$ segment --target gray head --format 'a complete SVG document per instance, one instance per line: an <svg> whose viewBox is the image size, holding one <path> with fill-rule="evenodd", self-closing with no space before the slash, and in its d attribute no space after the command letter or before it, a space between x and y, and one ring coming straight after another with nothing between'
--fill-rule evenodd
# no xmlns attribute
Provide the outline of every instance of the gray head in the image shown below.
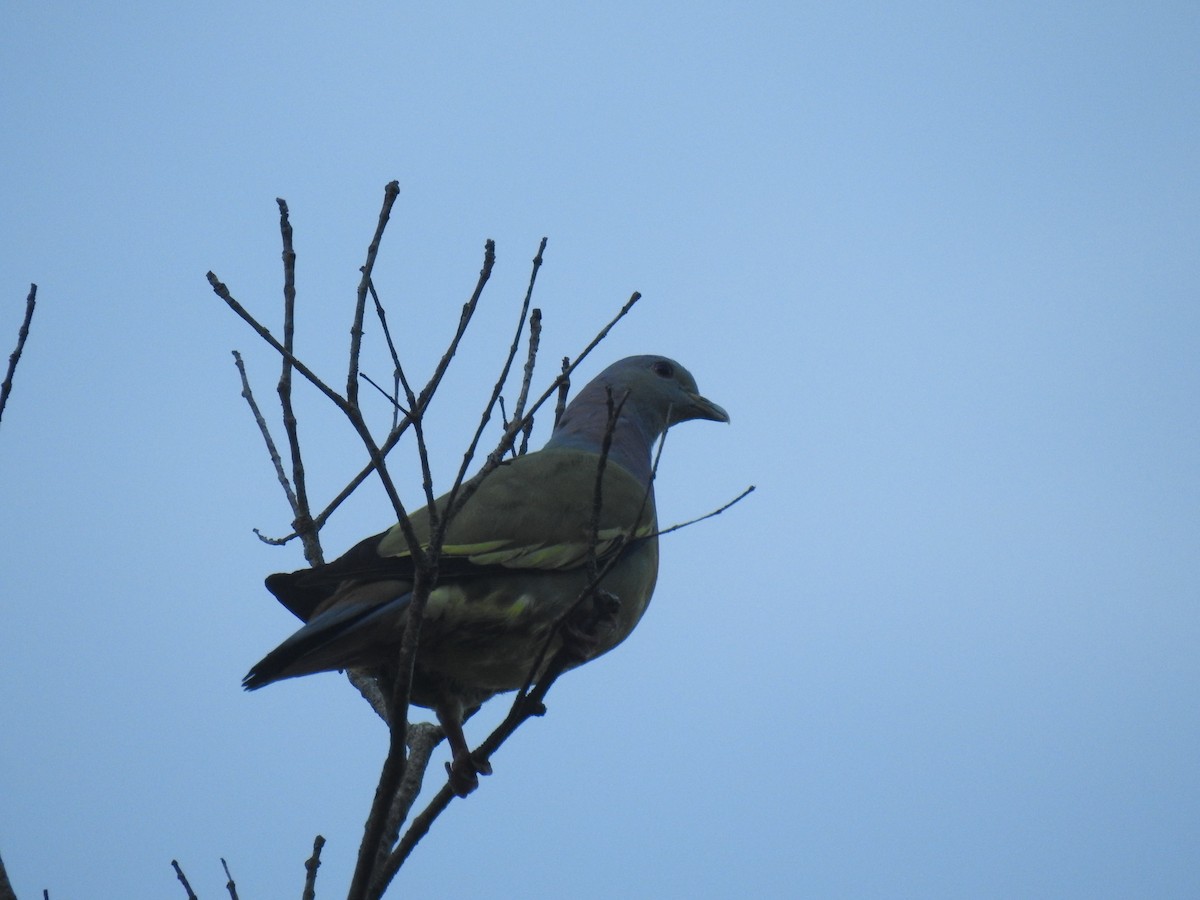
<svg viewBox="0 0 1200 900"><path fill-rule="evenodd" d="M613 403L621 405L621 415L614 430L610 459L637 475L649 477L650 447L669 426L692 419L728 422L730 418L723 408L701 395L690 372L674 360L659 355L642 355L623 359L609 366L579 392L568 406L546 448L564 447L599 451L606 427L610 393Z"/></svg>

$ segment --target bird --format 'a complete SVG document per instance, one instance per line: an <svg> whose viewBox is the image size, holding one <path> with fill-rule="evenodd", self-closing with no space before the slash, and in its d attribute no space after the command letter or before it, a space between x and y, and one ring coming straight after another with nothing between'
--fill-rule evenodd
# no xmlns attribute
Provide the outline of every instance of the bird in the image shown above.
<svg viewBox="0 0 1200 900"><path fill-rule="evenodd" d="M599 574L598 590L591 591L597 633L569 657L568 668L613 649L631 633L647 608L657 580L659 552L651 454L656 443L669 427L688 420L730 421L727 411L701 394L690 371L666 356L640 354L614 362L581 389L567 406L543 448L507 459L490 471L447 526L435 581L425 608L411 685L411 702L434 711L451 747L450 784L463 797L478 784L477 774L491 774L490 763L471 757L462 722L490 697L528 685L538 659L546 663L572 634L571 617ZM413 588L414 562L400 524L360 542L332 563L267 577L266 588L305 624L250 669L242 684L249 691L291 677L355 667L386 673L398 654ZM424 548L431 536L428 507L410 515L411 527ZM448 497L434 500L444 512Z"/></svg>

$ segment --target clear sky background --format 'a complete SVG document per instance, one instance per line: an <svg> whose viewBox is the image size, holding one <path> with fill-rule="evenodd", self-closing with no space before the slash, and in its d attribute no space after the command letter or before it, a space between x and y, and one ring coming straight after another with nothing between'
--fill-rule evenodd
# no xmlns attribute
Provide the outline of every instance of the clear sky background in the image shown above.
<svg viewBox="0 0 1200 900"><path fill-rule="evenodd" d="M300 355L340 383L358 273L387 181L403 186L375 274L411 372L429 371L477 277L485 238L498 241L497 273L431 422L437 477L447 484L500 360L539 238L550 237L535 300L545 311L541 384L637 289L646 297L584 369L585 379L621 355L659 351L683 361L733 424L689 423L671 432L661 469L658 504L665 524L708 511L753 482L759 491L723 516L666 538L660 584L648 616L627 644L557 684L547 717L529 724L494 759L496 774L439 820L397 882L417 897L1195 897L1200 879L1200 11L1194 3L317 4L70 4L10 3L0 33L0 351L11 351L30 281L40 301L0 436L0 849L20 898L182 897L168 863L177 857L203 899L223 895L225 856L244 898L298 896L314 835L328 837L318 896L343 895L386 741L383 726L339 675L322 675L243 694L240 676L295 625L260 585L265 574L302 565L299 547L267 548L251 532L286 533L290 515L243 400L229 350L243 350L262 405L272 407L277 359L208 289L207 269L273 325L281 308L277 196L288 199L297 236ZM347 426L310 390L299 398L314 498L329 498L364 460ZM389 504L372 483L332 521L323 538L331 555L389 524ZM407 442L393 468L411 499L420 486ZM468 731L477 740L503 710L499 700ZM377 344L366 370L387 375Z"/></svg>

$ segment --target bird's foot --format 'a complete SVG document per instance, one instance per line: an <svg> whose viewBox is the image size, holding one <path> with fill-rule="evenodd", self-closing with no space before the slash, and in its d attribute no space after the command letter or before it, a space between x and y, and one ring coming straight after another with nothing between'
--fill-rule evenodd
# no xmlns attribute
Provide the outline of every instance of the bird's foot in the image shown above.
<svg viewBox="0 0 1200 900"><path fill-rule="evenodd" d="M564 653L572 662L579 663L585 662L594 656L601 642L601 636L615 627L620 606L620 599L608 591L598 590L594 593L590 608L583 606L563 622L561 629L562 649Z"/></svg>
<svg viewBox="0 0 1200 900"><path fill-rule="evenodd" d="M479 786L478 775L491 775L493 770L491 764L486 760L476 758L471 752L454 754L453 761L445 764L450 787L457 796L465 798Z"/></svg>

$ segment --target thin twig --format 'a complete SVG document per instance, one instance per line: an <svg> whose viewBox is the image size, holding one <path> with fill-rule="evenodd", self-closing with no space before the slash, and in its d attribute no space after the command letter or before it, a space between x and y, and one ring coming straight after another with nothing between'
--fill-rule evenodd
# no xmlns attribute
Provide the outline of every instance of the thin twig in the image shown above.
<svg viewBox="0 0 1200 900"><path fill-rule="evenodd" d="M408 416L409 410L405 409L394 394L390 393L364 372L360 372L360 378L371 386L392 405L397 412L402 412Z"/></svg>
<svg viewBox="0 0 1200 900"><path fill-rule="evenodd" d="M750 485L737 496L720 507L701 516L671 526L656 533L660 537L721 514L756 490L756 485Z"/></svg>
<svg viewBox="0 0 1200 900"><path fill-rule="evenodd" d="M524 407L527 401L529 389L532 382L535 361L540 343L542 314L540 308L535 308L531 311L530 320L529 347L515 417L523 420L524 424L521 430L521 444L519 450L515 455L524 455L528 449L528 442L533 428L533 417L524 417Z"/></svg>
<svg viewBox="0 0 1200 900"><path fill-rule="evenodd" d="M489 238L485 243L484 262L475 288L471 296L462 309L458 328L447 350L439 361L432 376L420 395L420 406L424 408L432 397L458 347L477 306L484 287L490 278L495 262L495 242Z"/></svg>
<svg viewBox="0 0 1200 900"><path fill-rule="evenodd" d="M172 859L171 864L175 871L178 879L184 887L186 891L188 900L199 900L190 885L177 860Z"/></svg>
<svg viewBox="0 0 1200 900"><path fill-rule="evenodd" d="M229 893L232 900L238 900L238 895L236 890L236 886L225 859L221 858L220 860L225 872L227 879L226 888Z"/></svg>
<svg viewBox="0 0 1200 900"><path fill-rule="evenodd" d="M571 370L569 357L563 357L560 364L561 376L558 382L558 389L554 415L554 427L556 429L565 411L570 387L569 375Z"/></svg>
<svg viewBox="0 0 1200 900"><path fill-rule="evenodd" d="M321 863L320 857L325 841L324 837L318 834L314 840L312 856L305 862L306 877L301 900L315 900L315 882L318 869Z"/></svg>
<svg viewBox="0 0 1200 900"><path fill-rule="evenodd" d="M30 330L30 326L36 303L37 284L32 284L26 301L26 308L23 320L18 332L18 341L15 349L10 356L5 378L0 387L0 418L2 418L3 412L12 388L12 380Z"/></svg>
<svg viewBox="0 0 1200 900"><path fill-rule="evenodd" d="M532 382L537 351L540 341L542 310L534 308L530 316L530 330L529 345L520 393L514 409L514 418L523 419L529 389ZM529 308L537 273L543 262L542 256L547 244L547 237L543 237L536 255L532 262L532 269L522 310Z"/></svg>
<svg viewBox="0 0 1200 900"><path fill-rule="evenodd" d="M261 410L258 406L249 383L244 361L239 351L235 350L232 353L242 386L241 396L246 400L266 445L278 479L294 513L299 507L299 501L284 469L282 460Z"/></svg>
<svg viewBox="0 0 1200 900"><path fill-rule="evenodd" d="M561 373L532 406L524 418L530 419L550 396L560 391L563 384L567 383L571 374L607 335L611 330L633 307L641 297L640 292L634 292L614 317L608 322L585 348L572 362L564 356Z"/></svg>
<svg viewBox="0 0 1200 900"><path fill-rule="evenodd" d="M543 237L533 263L527 290L520 309L516 329L499 376L494 384L492 393L482 412L479 423L466 451L454 481L447 495L446 508L448 514L440 524L440 534L444 534L448 522L457 509L455 502L484 431L504 386L519 348L529 310L536 277L542 263L542 255L548 239ZM514 411L514 418L520 419L528 392L524 384L518 402L518 411ZM527 378L532 376L533 359L529 358L526 365ZM511 422L504 428L504 435L516 434ZM502 456L508 449L502 445L498 455ZM536 345L531 345L531 352L536 353ZM433 501L431 494L430 499L431 509Z"/></svg>
<svg viewBox="0 0 1200 900"><path fill-rule="evenodd" d="M386 312L377 294L373 281L369 281L368 286L373 303L393 364L394 397L399 397L399 389L403 386L410 411L415 404L415 398L404 372L387 320ZM399 422L399 413L404 412L394 400L392 429L396 428Z"/></svg>
<svg viewBox="0 0 1200 900"><path fill-rule="evenodd" d="M473 313L483 288L490 276L495 259L493 241L488 241L485 246L485 260L474 294L464 307L456 333L447 352L413 406L420 409L427 407L441 381L449 361L454 354ZM368 462L326 506L314 519L315 527L319 530L329 518L374 470L374 462ZM381 454L386 457L397 443L410 423L410 412L391 432L379 448Z"/></svg>
<svg viewBox="0 0 1200 900"><path fill-rule="evenodd" d="M207 277L215 293L266 341L339 408L354 427L367 450L374 470L378 473L381 482L393 506L407 538L411 533L411 527L398 493L383 463L383 454L371 435L358 407L336 393L286 348L237 301L233 298L226 285L220 282L213 273L209 272Z"/></svg>
<svg viewBox="0 0 1200 900"><path fill-rule="evenodd" d="M293 364L286 354L281 361L281 372L277 390L281 405L282 419L289 444L294 492L286 490L292 508L294 533L300 537L307 563L314 566L323 563L323 554L319 541L319 529L313 524L307 492L305 470L298 433L298 424L292 401L292 376ZM284 298L283 345L288 354L294 354L295 290L295 272L296 256L288 207L285 199L277 198L280 215L280 225L284 274Z"/></svg>
<svg viewBox="0 0 1200 900"><path fill-rule="evenodd" d="M589 533L589 543L586 564L586 570L590 579L595 580L598 572L597 552L603 496L603 478L613 438L621 411L629 395L628 390L619 402L615 402L611 387L605 385L606 422L596 469ZM634 526L636 530L636 520Z"/></svg>
<svg viewBox="0 0 1200 900"><path fill-rule="evenodd" d="M448 507L447 516L451 518L462 508L485 479L503 460L503 456L512 445L516 435L528 427L537 412L550 396L562 392L562 385L566 384L575 370L598 344L601 338L605 335L630 311L641 295L635 292L615 316L574 360L564 357L561 373L530 407L524 416L509 423L496 447L488 456L483 466L470 480L464 483L453 505Z"/></svg>
<svg viewBox="0 0 1200 900"><path fill-rule="evenodd" d="M349 408L346 400L334 391L294 355L291 350L286 348L233 297L226 285L219 281L216 275L210 271L206 276L214 292L265 341L291 363L294 368L341 410L345 412Z"/></svg>
<svg viewBox="0 0 1200 900"><path fill-rule="evenodd" d="M391 181L385 188L385 194L376 229L368 249L366 261L361 269L362 275L358 289L352 329L347 378L346 399L353 405L357 405L359 364L366 299L371 278L383 234L389 221L392 208L399 194L399 185L397 181Z"/></svg>

